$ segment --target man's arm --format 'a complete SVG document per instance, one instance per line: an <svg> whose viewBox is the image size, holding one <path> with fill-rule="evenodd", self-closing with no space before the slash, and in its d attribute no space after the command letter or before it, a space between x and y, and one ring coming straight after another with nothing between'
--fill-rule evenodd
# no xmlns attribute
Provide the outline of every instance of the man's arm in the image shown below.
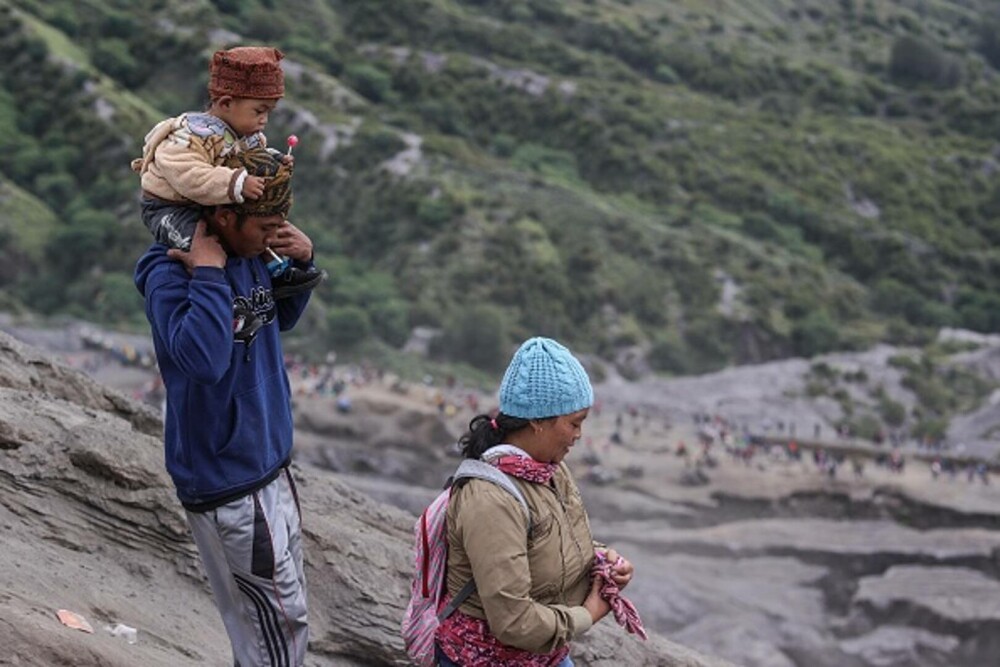
<svg viewBox="0 0 1000 667"><path fill-rule="evenodd" d="M203 220L197 226L189 253L174 249L167 252L168 256L181 262L187 271L172 267L150 286L146 296L149 319L158 337L165 343L173 363L179 370L194 381L203 384L216 384L228 370L232 351L232 291L224 273L226 254L216 238L207 236Z"/></svg>
<svg viewBox="0 0 1000 667"><path fill-rule="evenodd" d="M275 238L270 245L272 250L293 260L299 268L306 268L313 265L313 243L307 235L286 219L277 232ZM277 306L279 329L285 331L292 329L304 311L311 295L311 290L302 294L279 300Z"/></svg>

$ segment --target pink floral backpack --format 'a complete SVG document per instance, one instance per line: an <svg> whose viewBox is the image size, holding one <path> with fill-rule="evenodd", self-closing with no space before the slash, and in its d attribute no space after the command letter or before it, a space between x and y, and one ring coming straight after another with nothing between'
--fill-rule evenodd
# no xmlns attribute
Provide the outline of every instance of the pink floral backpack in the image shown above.
<svg viewBox="0 0 1000 667"><path fill-rule="evenodd" d="M446 591L447 541L446 514L452 488L457 481L464 478L485 479L498 485L517 499L528 517L530 532L530 512L523 496L512 478L489 463L474 459L465 459L459 466L448 485L422 513L414 526L414 573L411 583L411 595L402 624L402 634L408 656L417 667L435 667L435 633L440 623L454 612L476 588L475 580L468 581L453 598L449 599Z"/></svg>

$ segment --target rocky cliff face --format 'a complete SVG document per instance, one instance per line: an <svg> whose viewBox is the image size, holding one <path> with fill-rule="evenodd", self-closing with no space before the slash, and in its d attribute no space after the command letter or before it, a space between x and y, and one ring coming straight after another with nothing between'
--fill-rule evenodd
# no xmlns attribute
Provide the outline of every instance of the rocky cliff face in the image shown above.
<svg viewBox="0 0 1000 667"><path fill-rule="evenodd" d="M0 333L0 533L0 634L4 648L0 664L29 665L181 666L230 664L228 642L201 573L183 516L163 467L160 422L152 411ZM303 500L312 632L310 666L406 665L398 629L408 592L410 534L413 515L377 502L305 462L295 469ZM724 667L725 661L708 658L656 636L644 643L626 634L608 618L575 646L574 657L580 666ZM67 628L55 618L59 608L83 614L93 627L93 635ZM134 645L106 630L120 623L138 629Z"/></svg>

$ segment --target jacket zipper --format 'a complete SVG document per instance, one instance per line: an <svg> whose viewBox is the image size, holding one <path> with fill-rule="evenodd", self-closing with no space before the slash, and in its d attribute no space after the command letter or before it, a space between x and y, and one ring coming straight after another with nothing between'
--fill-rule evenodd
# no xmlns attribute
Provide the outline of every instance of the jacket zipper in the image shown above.
<svg viewBox="0 0 1000 667"><path fill-rule="evenodd" d="M572 537L573 542L578 554L581 565L584 561L583 550L577 538L576 533L572 524L562 495L553 482L551 487L559 503L565 521L563 522L567 527ZM561 593L565 604L566 582L566 566L562 567L562 578Z"/></svg>

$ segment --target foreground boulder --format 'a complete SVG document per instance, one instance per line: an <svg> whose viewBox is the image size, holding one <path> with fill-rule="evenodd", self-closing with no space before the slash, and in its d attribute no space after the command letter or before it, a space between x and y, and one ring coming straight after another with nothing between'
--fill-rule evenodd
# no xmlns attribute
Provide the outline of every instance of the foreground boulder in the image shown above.
<svg viewBox="0 0 1000 667"><path fill-rule="evenodd" d="M81 665L165 667L230 664L228 641L204 580L180 508L163 468L159 421L154 412L0 333L0 530L3 536L0 564L0 632L3 637L4 664L57 666ZM303 503L312 633L309 666L407 665L398 629L408 593L412 515L376 501L316 469L303 466L295 469ZM646 643L627 635L609 617L575 646L574 657L579 666L723 667L729 663L700 655L655 635ZM61 625L55 614L63 608L84 616L94 631L90 634ZM110 631L120 624L137 629L137 640L133 645Z"/></svg>

